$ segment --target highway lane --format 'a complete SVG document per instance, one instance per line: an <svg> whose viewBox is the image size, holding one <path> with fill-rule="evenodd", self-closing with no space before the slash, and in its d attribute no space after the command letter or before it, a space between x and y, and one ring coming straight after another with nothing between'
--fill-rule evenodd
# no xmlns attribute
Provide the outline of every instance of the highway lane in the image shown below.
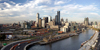
<svg viewBox="0 0 100 50"><path fill-rule="evenodd" d="M19 45L14 49L16 50L24 50L24 47L29 43L26 42L24 43L23 43ZM40 39L41 40L32 41L30 42L34 42L42 40Z"/></svg>
<svg viewBox="0 0 100 50"><path fill-rule="evenodd" d="M14 43L10 45L9 45L5 48L3 49L6 50L10 50L11 47L21 42L17 42L15 43Z"/></svg>
<svg viewBox="0 0 100 50"><path fill-rule="evenodd" d="M9 50L15 45L21 42L29 40L28 38L27 40L23 40L17 41L14 43L13 42L10 44L9 44L4 48L2 49L5 50Z"/></svg>
<svg viewBox="0 0 100 50"><path fill-rule="evenodd" d="M24 50L24 47L28 44L26 43L26 42L19 45L14 49L16 50Z"/></svg>
<svg viewBox="0 0 100 50"><path fill-rule="evenodd" d="M20 41L9 45L5 48L3 49L6 50L10 50L13 46L22 42L23 42L24 41ZM26 41L25 44L22 43L21 45L21 49L17 48L14 49L18 50L24 50L25 45L27 45ZM42 39L41 37L40 41ZM30 41L33 42L35 41ZM29 40L25 40L27 41Z"/></svg>
<svg viewBox="0 0 100 50"><path fill-rule="evenodd" d="M26 42L24 43L22 43L16 47L15 46L15 50L24 50L24 47L29 43ZM33 42L39 41L43 39L45 37L41 36L43 37L38 36L42 39L35 40L35 41L34 40L30 42Z"/></svg>

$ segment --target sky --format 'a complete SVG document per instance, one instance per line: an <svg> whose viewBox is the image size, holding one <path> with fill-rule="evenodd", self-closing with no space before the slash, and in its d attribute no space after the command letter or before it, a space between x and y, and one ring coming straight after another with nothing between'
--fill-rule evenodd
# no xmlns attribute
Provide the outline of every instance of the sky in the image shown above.
<svg viewBox="0 0 100 50"><path fill-rule="evenodd" d="M13 23L17 22L28 21L32 20L35 21L36 19L36 14L39 13L41 18L51 16L53 20L55 17L56 14L57 16L57 11L60 11L60 18L61 18L65 19L63 20L68 19L69 23L71 21L82 22L85 20L83 19L87 17L89 18L89 22L93 21L93 22L95 21L100 22L100 0L0 0L0 23Z"/></svg>

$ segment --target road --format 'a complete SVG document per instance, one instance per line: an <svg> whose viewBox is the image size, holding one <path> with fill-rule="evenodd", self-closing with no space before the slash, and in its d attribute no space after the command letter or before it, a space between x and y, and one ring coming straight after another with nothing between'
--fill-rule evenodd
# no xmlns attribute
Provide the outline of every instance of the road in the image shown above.
<svg viewBox="0 0 100 50"><path fill-rule="evenodd" d="M24 50L24 47L29 43L26 42L24 43L23 43L15 47L15 50ZM31 42L40 41L38 40L33 41L35 40L31 41Z"/></svg>
<svg viewBox="0 0 100 50"><path fill-rule="evenodd" d="M23 43L16 47L15 50L24 50L24 47L28 44L26 43L27 42Z"/></svg>
<svg viewBox="0 0 100 50"><path fill-rule="evenodd" d="M10 49L12 46L17 44L21 42L17 42L9 45L5 48L3 49L6 50L10 50Z"/></svg>

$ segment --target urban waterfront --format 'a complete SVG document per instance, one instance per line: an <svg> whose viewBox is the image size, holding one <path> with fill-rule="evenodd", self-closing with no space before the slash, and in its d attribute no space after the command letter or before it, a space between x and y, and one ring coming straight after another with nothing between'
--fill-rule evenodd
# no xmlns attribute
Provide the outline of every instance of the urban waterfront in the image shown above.
<svg viewBox="0 0 100 50"><path fill-rule="evenodd" d="M95 32L96 31L90 29L88 30L87 30L84 32L80 34L78 35L80 36L75 36L68 38L65 39L60 41L55 42L50 44L44 45L36 45L32 46L29 50L78 50L80 47L82 42L83 42L90 39L90 38Z"/></svg>

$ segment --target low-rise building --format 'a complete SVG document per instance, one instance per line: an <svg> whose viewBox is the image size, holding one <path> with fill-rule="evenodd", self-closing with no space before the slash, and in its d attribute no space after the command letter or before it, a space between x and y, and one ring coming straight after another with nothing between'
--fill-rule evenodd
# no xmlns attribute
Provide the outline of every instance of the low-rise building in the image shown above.
<svg viewBox="0 0 100 50"><path fill-rule="evenodd" d="M100 28L100 23L92 25L93 28Z"/></svg>
<svg viewBox="0 0 100 50"><path fill-rule="evenodd" d="M57 25L53 25L49 27L52 29L59 29L59 26Z"/></svg>
<svg viewBox="0 0 100 50"><path fill-rule="evenodd" d="M1 35L5 34L6 38L7 39L11 39L13 36L12 37L13 33L14 32L8 31L6 32L0 32L0 36Z"/></svg>
<svg viewBox="0 0 100 50"><path fill-rule="evenodd" d="M34 30L23 30L24 32L33 33L36 31Z"/></svg>
<svg viewBox="0 0 100 50"><path fill-rule="evenodd" d="M69 28L70 24L69 23L65 23L65 26L61 27L60 30L60 31L67 32L69 31Z"/></svg>

